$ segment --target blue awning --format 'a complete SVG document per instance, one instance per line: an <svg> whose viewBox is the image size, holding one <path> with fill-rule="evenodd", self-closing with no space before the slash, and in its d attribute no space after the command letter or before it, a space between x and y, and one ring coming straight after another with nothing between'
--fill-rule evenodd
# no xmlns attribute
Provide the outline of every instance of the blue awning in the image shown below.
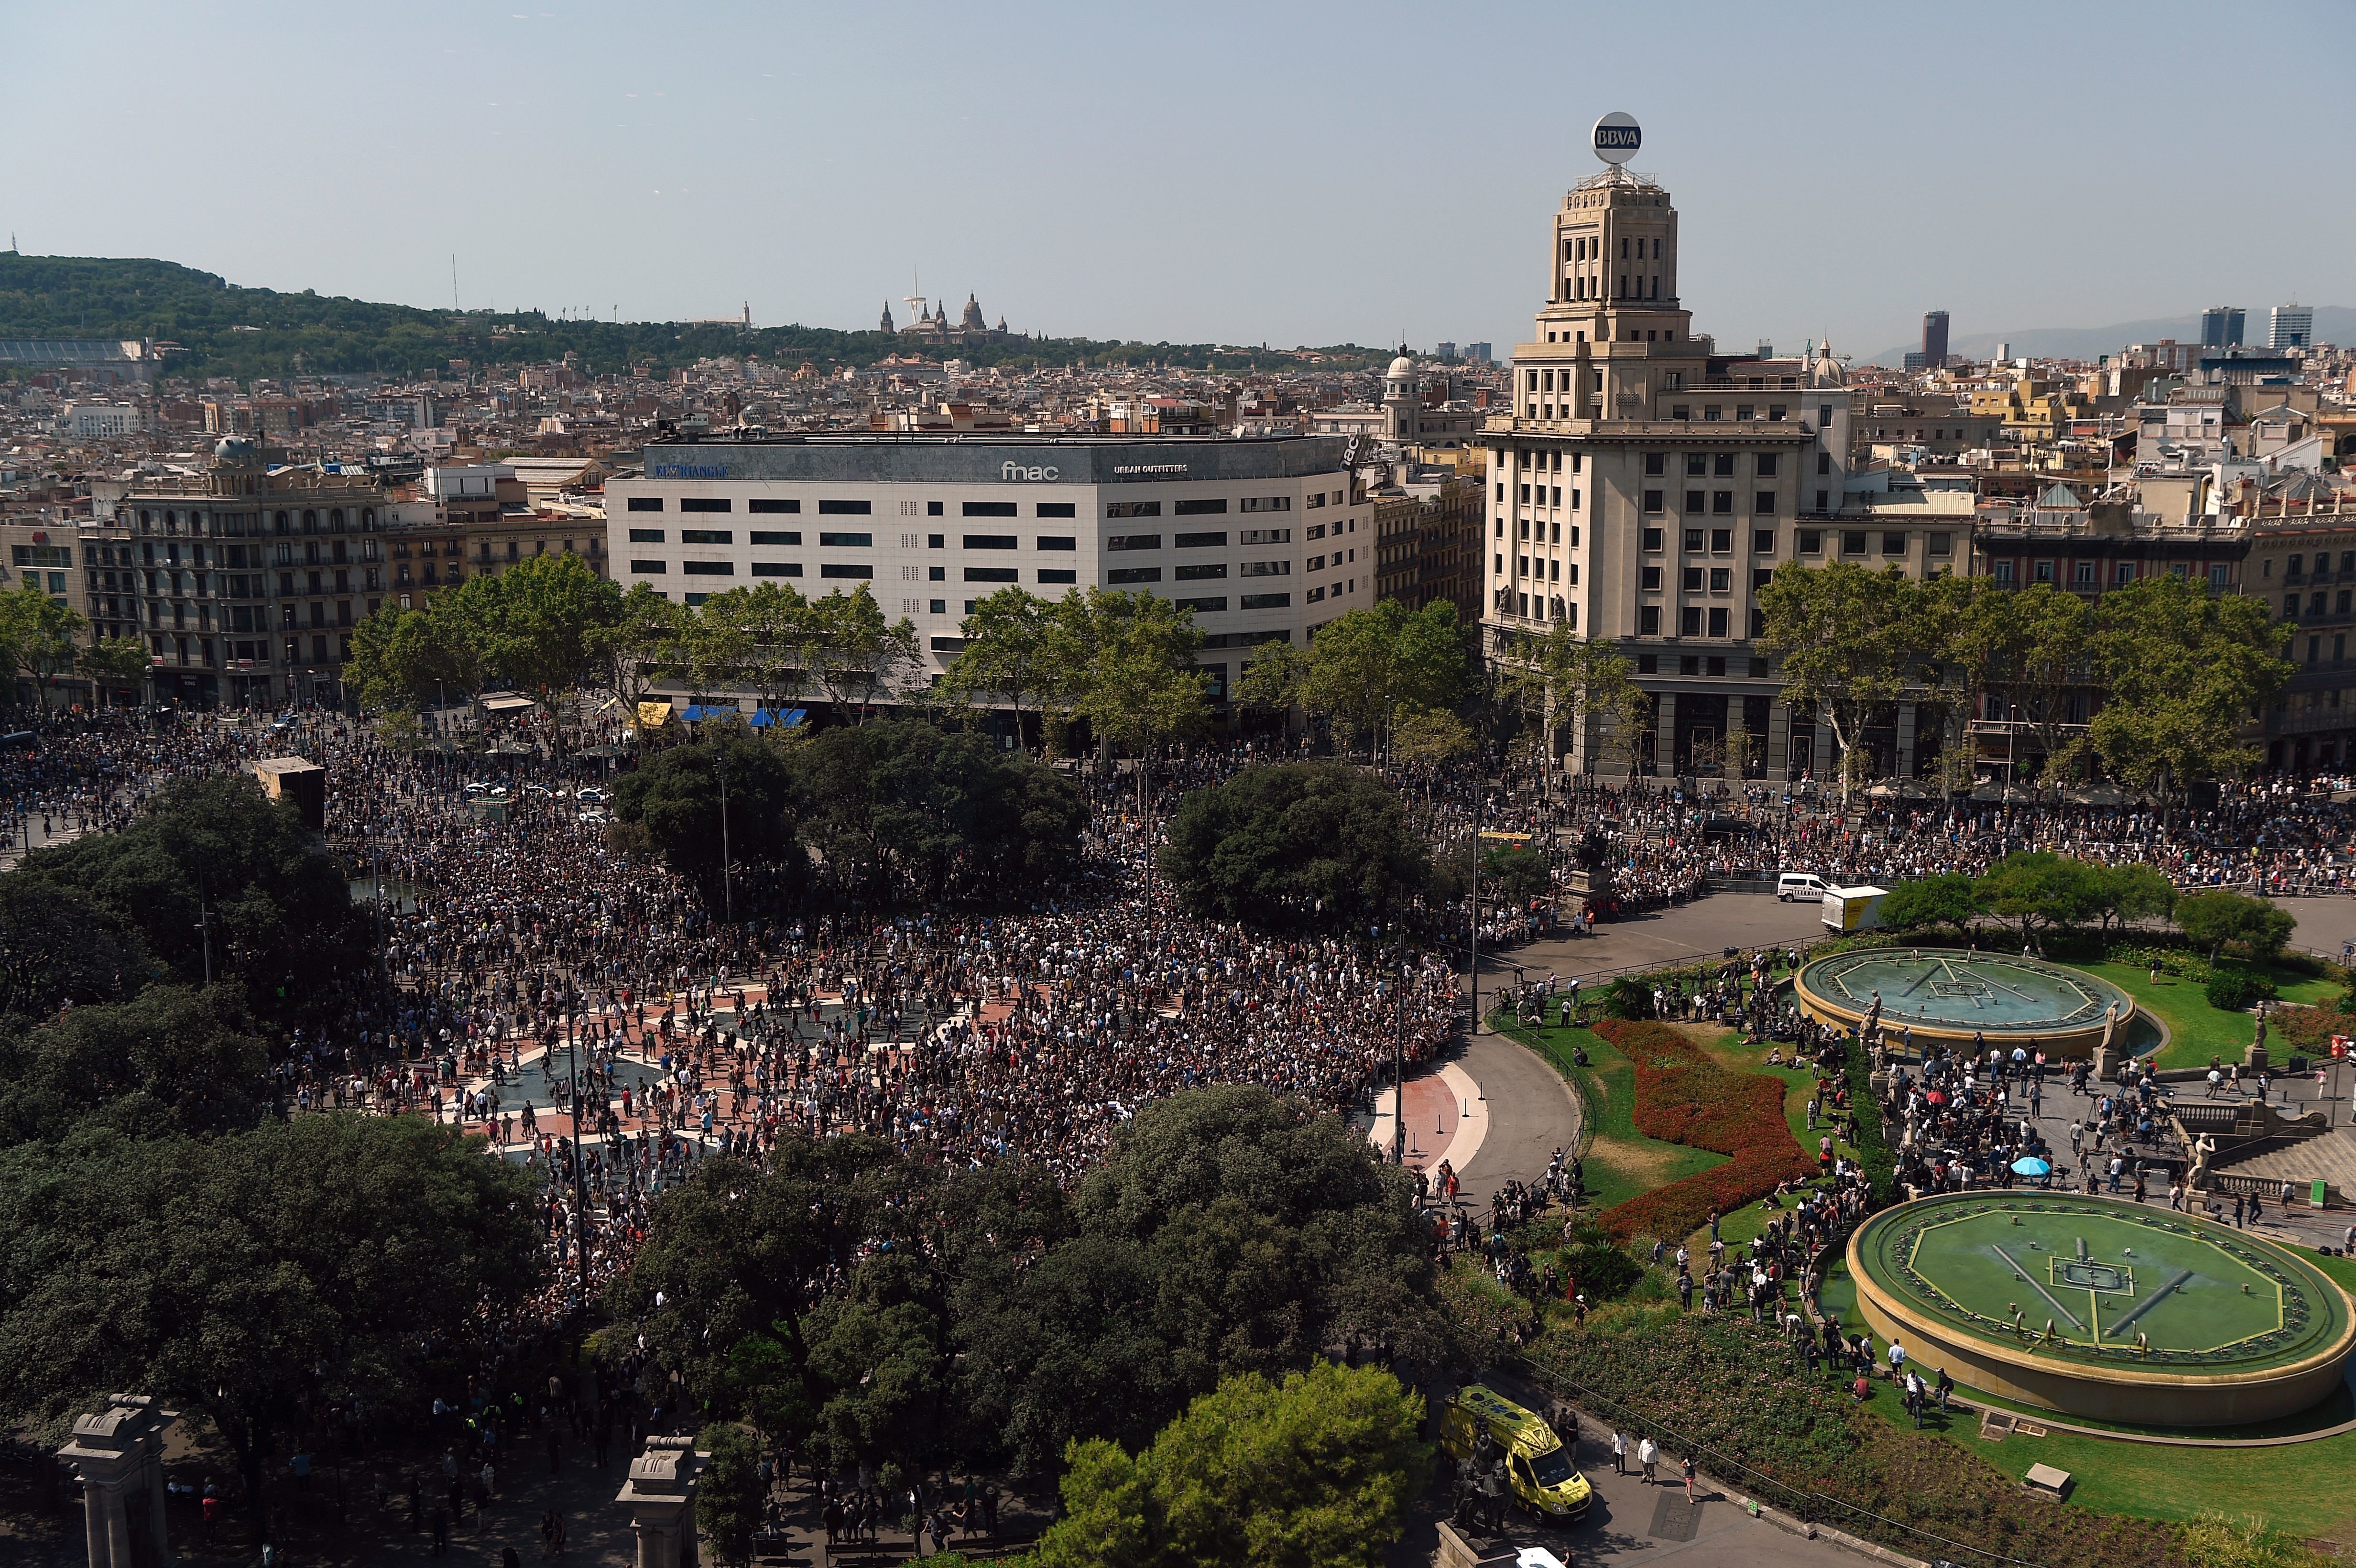
<svg viewBox="0 0 2356 1568"><path fill-rule="evenodd" d="M751 727L794 727L805 722L808 709L800 709L782 711L762 708L756 711L750 721Z"/></svg>

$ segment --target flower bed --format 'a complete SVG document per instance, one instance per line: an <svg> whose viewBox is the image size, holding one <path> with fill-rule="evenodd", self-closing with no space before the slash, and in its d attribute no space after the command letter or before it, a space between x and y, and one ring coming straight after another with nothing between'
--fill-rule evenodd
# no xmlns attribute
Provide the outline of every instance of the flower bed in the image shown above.
<svg viewBox="0 0 2356 1568"><path fill-rule="evenodd" d="M1982 1460L1937 1435L1896 1425L1897 1391L1886 1382L1874 1382L1871 1412L1845 1398L1840 1380L1795 1371L1783 1340L1732 1316L1687 1316L1625 1334L1555 1330L1526 1352L1535 1381L1589 1405L1590 1414L1655 1435L1675 1457L1697 1451L1702 1467L1739 1489L1914 1556L1950 1559L1970 1568L1994 1568L1990 1556L2062 1568L2151 1568L2179 1560L2171 1529L2148 1520L2114 1517L2034 1497Z"/></svg>
<svg viewBox="0 0 2356 1568"><path fill-rule="evenodd" d="M1784 1081L1769 1075L1730 1071L1676 1029L1656 1023L1603 1019L1594 1030L1630 1060L1635 1071L1633 1125L1649 1137L1729 1156L1727 1162L1607 1209L1599 1218L1603 1230L1617 1241L1644 1233L1676 1241L1706 1223L1712 1209L1724 1215L1772 1191L1782 1182L1814 1176L1816 1163L1796 1144L1783 1114Z"/></svg>

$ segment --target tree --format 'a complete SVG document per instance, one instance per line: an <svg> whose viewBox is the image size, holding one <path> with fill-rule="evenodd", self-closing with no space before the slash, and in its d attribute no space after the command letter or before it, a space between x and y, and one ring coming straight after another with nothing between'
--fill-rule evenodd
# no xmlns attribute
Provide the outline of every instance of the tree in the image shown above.
<svg viewBox="0 0 2356 1568"><path fill-rule="evenodd" d="M1545 856L1527 845L1491 844L1483 849L1480 861L1484 892L1505 902L1517 904L1546 896L1551 890L1551 878Z"/></svg>
<svg viewBox="0 0 2356 1568"><path fill-rule="evenodd" d="M1428 848L1408 829L1398 795L1379 779L1343 764L1307 763L1246 769L1225 784L1187 795L1172 820L1169 843L1161 850L1161 867L1179 886L1185 907L1198 916L1262 924L1352 925L1390 912L1425 889L1431 874Z"/></svg>
<svg viewBox="0 0 2356 1568"><path fill-rule="evenodd" d="M1219 1563L1258 1568L1373 1568L1401 1536L1408 1507L1429 1480L1432 1453L1419 1436L1425 1402L1375 1368L1346 1369L1322 1359L1276 1382L1258 1373L1240 1373L1198 1399L1134 1460L1103 1439L1074 1445L1063 1488L1066 1515L1040 1541L1041 1568L1202 1568Z"/></svg>
<svg viewBox="0 0 2356 1568"><path fill-rule="evenodd" d="M2004 857L1976 880L1976 891L1983 907L2003 919L2017 921L2025 942L2039 924L2066 926L2081 924L2101 913L2104 891L2098 868L2089 862L2044 851L2021 851Z"/></svg>
<svg viewBox="0 0 2356 1568"><path fill-rule="evenodd" d="M1274 714L1286 714L1300 699L1311 660L1308 653L1284 639L1273 638L1260 642L1248 656L1233 690L1234 699Z"/></svg>
<svg viewBox="0 0 2356 1568"><path fill-rule="evenodd" d="M2105 690L2104 703L2093 720L2092 740L2115 774L2162 795L2194 780L2236 776L2255 762L2255 751L2242 740L2242 731L2292 673L2281 654L2291 633L2288 624L2273 620L2265 600L2238 593L2221 593L2184 577L2147 577L2104 594L2098 606L2092 656Z"/></svg>
<svg viewBox="0 0 2356 1568"><path fill-rule="evenodd" d="M1518 635L1510 640L1497 663L1500 693L1521 708L1525 720L1537 735L1544 781L1550 791L1558 733L1583 719L1590 744L1582 749L1595 759L1615 745L1627 750L1628 769L1633 773L1633 739L1646 699L1630 678L1632 665L1612 642L1580 638L1562 621L1556 621L1541 639Z"/></svg>
<svg viewBox="0 0 2356 1568"><path fill-rule="evenodd" d="M644 824L649 841L673 871L696 885L710 908L723 908L731 901L725 887L728 865L759 865L781 869L798 884L808 864L798 838L798 799L793 775L776 747L732 726L711 738L658 752L616 781L616 815L625 823Z"/></svg>
<svg viewBox="0 0 2356 1568"><path fill-rule="evenodd" d="M685 664L684 642L690 611L645 582L633 582L609 622L593 627L587 641L590 677L615 699L631 717L657 677L667 667ZM772 585L764 584L752 591L755 595Z"/></svg>
<svg viewBox="0 0 2356 1568"><path fill-rule="evenodd" d="M1041 713L1064 679L1055 658L1056 604L1016 586L1002 589L978 602L958 626L965 644L944 673L940 688L947 698L969 703L1006 702L1014 711L1018 736L1026 735L1025 715Z"/></svg>
<svg viewBox="0 0 2356 1568"><path fill-rule="evenodd" d="M455 616L483 668L519 690L532 694L552 717L559 717L558 699L597 671L608 631L619 622L624 599L620 588L594 572L579 555L563 552L526 558L498 573L474 576L457 588L428 599L433 611ZM562 723L551 730L562 750Z"/></svg>
<svg viewBox="0 0 2356 1568"><path fill-rule="evenodd" d="M1972 877L1963 873L1943 873L1900 884L1892 889L1879 908L1882 923L1891 929L1902 931L1941 926L1965 928L1987 908Z"/></svg>
<svg viewBox="0 0 2356 1568"><path fill-rule="evenodd" d="M2038 778L2060 788L2074 774L2092 746L2083 719L2093 671L2094 613L2085 598L2042 582L2025 589L1986 588L1976 592L1954 630L1955 640L1968 658L1977 666L2006 720L2025 725L2040 760Z"/></svg>
<svg viewBox="0 0 2356 1568"><path fill-rule="evenodd" d="M73 669L76 658L75 635L86 624L81 616L45 592L33 575L27 572L14 590L0 592L0 650L10 657L12 673L19 672L34 679L43 709L48 708L48 693L57 678Z"/></svg>
<svg viewBox="0 0 2356 1568"><path fill-rule="evenodd" d="M146 979L147 960L132 921L77 888L59 884L33 871L21 869L0 875L0 1018L55 1016L60 1009L120 999Z"/></svg>
<svg viewBox="0 0 2356 1568"><path fill-rule="evenodd" d="M843 722L864 723L876 705L893 700L923 661L914 624L907 617L888 624L867 585L863 581L851 596L836 591L809 603L808 667Z"/></svg>
<svg viewBox="0 0 2356 1568"><path fill-rule="evenodd" d="M1791 560L1777 569L1758 598L1767 629L1758 645L1763 653L1781 656L1784 700L1794 710L1825 713L1842 749L1841 784L1845 802L1857 777L1856 756L1865 725L1875 711L1897 701L1904 690L1922 629L1907 580L1896 569L1878 573L1847 561L1812 569Z"/></svg>
<svg viewBox="0 0 2356 1568"><path fill-rule="evenodd" d="M905 898L937 904L955 895L1003 899L1065 875L1076 859L1087 807L1076 788L1050 767L973 732L949 733L922 720L899 720L857 729L831 729L796 751L792 763L809 808L807 833L845 884L867 884L886 901Z"/></svg>
<svg viewBox="0 0 2356 1568"><path fill-rule="evenodd" d="M1371 607L1350 610L1320 626L1310 643L1296 698L1306 709L1327 719L1349 742L1365 741L1379 761L1394 723L1403 712L1445 709L1457 700L1468 680L1464 636L1452 603L1439 599L1415 613L1393 598Z"/></svg>
<svg viewBox="0 0 2356 1568"><path fill-rule="evenodd" d="M530 1177L520 1166L484 1157L482 1141L425 1120L321 1114L225 1137L140 1139L87 1127L56 1146L27 1144L0 1154L0 1407L17 1418L55 1419L114 1389L136 1389L205 1417L234 1456L259 1536L269 1458L279 1439L326 1399L353 1394L381 1409L413 1403L423 1369L421 1342L455 1324L513 1312L541 1279L543 1264Z"/></svg>
<svg viewBox="0 0 2356 1568"><path fill-rule="evenodd" d="M149 668L149 650L136 636L102 638L79 654L80 671L91 679L94 691L102 696L113 688L138 682Z"/></svg>
<svg viewBox="0 0 2356 1568"><path fill-rule="evenodd" d="M1085 596L1072 594L1059 603L1052 655L1063 671L1068 709L1089 721L1099 739L1128 750L1148 765L1158 748L1201 727L1205 719L1210 677L1196 663L1205 635L1194 623L1193 613L1150 592L1090 589ZM1141 768L1141 792L1146 790L1145 768Z"/></svg>
<svg viewBox="0 0 2356 1568"><path fill-rule="evenodd" d="M16 1038L0 1037L0 1146L63 1139L77 1125L96 1118L131 1136L149 1137L176 1133L215 1134L248 1127L259 1117L268 1054L228 986L203 990L152 984L124 1000L76 1007L54 1021Z"/></svg>
<svg viewBox="0 0 2356 1568"><path fill-rule="evenodd" d="M2207 950L2213 963L2230 943L2242 944L2254 962L2267 962L2279 955L2296 927L2296 917L2267 900L2218 889L2186 897L2175 904L2174 920L2188 940Z"/></svg>
<svg viewBox="0 0 2356 1568"><path fill-rule="evenodd" d="M697 1524L721 1563L730 1568L743 1568L753 1561L756 1536L765 1520L766 1488L761 1482L759 1447L744 1427L734 1422L723 1422L705 1428L697 1442L697 1448L710 1456L699 1479L696 1510Z"/></svg>
<svg viewBox="0 0 2356 1568"><path fill-rule="evenodd" d="M1352 1337L1386 1336L1398 1357L1430 1366L1454 1355L1453 1331L1435 1301L1429 1246L1410 1202L1411 1178L1369 1160L1344 1124L1254 1087L1236 1085L1183 1093L1148 1103L1125 1126L1112 1149L1060 1212L1044 1176L1033 1191L1005 1179L951 1233L967 1237L950 1309L969 1439L1002 1450L1023 1469L1050 1466L1072 1437L1106 1436L1139 1448L1189 1400L1239 1371L1277 1376Z"/></svg>
<svg viewBox="0 0 2356 1568"><path fill-rule="evenodd" d="M309 986L324 987L362 961L371 937L369 916L352 901L343 869L313 839L290 803L272 803L251 777L216 774L176 780L149 800L141 816L119 832L90 835L27 857L22 871L80 891L137 930L145 954L169 976L190 986L235 974L246 984L249 1004L265 1017L281 1016Z"/></svg>
<svg viewBox="0 0 2356 1568"><path fill-rule="evenodd" d="M2165 874L2145 863L2097 868L2096 881L2098 912L2106 935L2115 921L2123 926L2148 919L2167 919L2176 903L2175 889Z"/></svg>
<svg viewBox="0 0 2356 1568"><path fill-rule="evenodd" d="M844 1370L843 1344L819 1354L836 1322L830 1292L849 1291L871 1307L906 1298L905 1266L926 1247L930 1179L892 1147L862 1133L828 1137L787 1136L777 1141L765 1172L723 1157L701 1161L690 1179L662 1193L633 1268L610 1285L606 1303L618 1320L637 1323L659 1367L682 1374L690 1394L719 1418L751 1417L775 1441L868 1431L873 1439L837 1456L848 1462L916 1457L914 1432L874 1429L831 1407L837 1400L858 1401L866 1368L851 1368L847 1383L828 1375ZM857 1277L830 1281L837 1265Z"/></svg>
<svg viewBox="0 0 2356 1568"><path fill-rule="evenodd" d="M345 681L358 691L364 707L383 712L408 712L445 699L450 693L469 694L481 685L481 664L469 627L446 604L446 595L429 595L424 610L406 609L391 600L354 627L351 658L345 667Z"/></svg>

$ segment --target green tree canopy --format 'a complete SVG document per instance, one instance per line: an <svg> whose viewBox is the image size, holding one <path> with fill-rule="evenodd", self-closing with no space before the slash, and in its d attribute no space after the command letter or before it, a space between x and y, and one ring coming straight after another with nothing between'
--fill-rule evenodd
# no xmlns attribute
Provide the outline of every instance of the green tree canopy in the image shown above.
<svg viewBox="0 0 2356 1568"><path fill-rule="evenodd" d="M1894 569L1879 573L1843 560L1818 569L1786 560L1758 596L1766 628L1758 646L1781 659L1783 699L1795 710L1823 712L1841 746L1844 799L1858 775L1858 751L1867 721L1876 709L1899 700L1923 645L1923 623L1919 588Z"/></svg>
<svg viewBox="0 0 2356 1568"><path fill-rule="evenodd" d="M2254 752L2241 733L2292 672L2281 655L2290 635L2290 626L2273 619L2265 600L2239 593L2223 593L2179 576L2146 577L2105 593L2099 603L2092 656L2104 695L2091 729L2093 741L2114 775L2164 795L2195 780L2238 776L2255 763Z"/></svg>
<svg viewBox="0 0 2356 1568"><path fill-rule="evenodd" d="M723 851L728 865L781 867L793 885L806 877L808 863L798 838L798 800L791 770L776 745L738 730L723 730L710 738L653 753L615 783L616 813L624 822L643 823L650 841L671 870L695 884L710 907L717 909L730 901L723 883Z"/></svg>
<svg viewBox="0 0 2356 1568"><path fill-rule="evenodd" d="M2020 851L2002 858L1976 880L1976 890L1983 908L2003 919L2016 922L2025 940L2039 925L2067 926L2083 924L2103 913L2105 890L2100 868L2089 862L2047 851Z"/></svg>
<svg viewBox="0 0 2356 1568"><path fill-rule="evenodd" d="M1440 599L1413 613L1393 598L1371 607L1350 610L1318 627L1308 646L1296 697L1305 709L1326 719L1349 743L1365 743L1380 757L1399 718L1408 713L1451 709L1470 685L1466 642L1452 603Z"/></svg>
<svg viewBox="0 0 2356 1568"><path fill-rule="evenodd" d="M1258 1372L1238 1373L1198 1399L1134 1458L1103 1439L1074 1444L1063 1486L1065 1515L1039 1542L1041 1568L1375 1568L1402 1534L1409 1507L1430 1479L1431 1454L1419 1437L1424 1400L1404 1391L1389 1373L1371 1368L1348 1369L1320 1360L1276 1382Z"/></svg>
<svg viewBox="0 0 2356 1568"><path fill-rule="evenodd" d="M1350 925L1394 910L1423 891L1431 877L1429 849L1410 830L1398 794L1377 777L1339 763L1306 763L1248 768L1224 784L1187 795L1174 816L1160 860L1191 912L1209 918L1268 924Z"/></svg>
<svg viewBox="0 0 2356 1568"><path fill-rule="evenodd" d="M432 594L423 609L406 609L391 600L356 625L345 677L368 709L391 712L407 712L477 690L483 680L479 654L471 630L449 605L445 594Z"/></svg>
<svg viewBox="0 0 2356 1568"><path fill-rule="evenodd" d="M16 1034L0 1034L0 1146L61 1139L77 1125L95 1118L130 1136L220 1133L251 1126L258 1118L267 1054L228 986L200 991L173 985L153 985L120 1002L77 1007L51 1023Z"/></svg>
<svg viewBox="0 0 2356 1568"><path fill-rule="evenodd" d="M940 684L944 695L954 700L975 703L1007 702L1018 719L1043 712L1067 681L1057 657L1059 605L1014 585L999 591L978 602L959 625L964 645L949 664Z"/></svg>
<svg viewBox="0 0 2356 1568"><path fill-rule="evenodd" d="M1903 931L1939 926L1966 927L1986 907L1974 878L1965 873L1944 873L1901 883L1891 889L1879 908L1882 923L1894 930Z"/></svg>
<svg viewBox="0 0 2356 1568"><path fill-rule="evenodd" d="M793 767L809 806L807 832L838 876L890 901L913 898L934 903L954 897L1001 898L1040 886L1066 873L1076 860L1087 808L1076 788L1051 768L975 732L949 732L918 720L899 720L857 728L831 728L793 752Z"/></svg>
<svg viewBox="0 0 2356 1568"><path fill-rule="evenodd" d="M135 925L127 916L77 888L59 883L29 870L0 874L0 1018L55 1016L59 1008L119 999L146 982L149 965Z"/></svg>
<svg viewBox="0 0 2356 1568"><path fill-rule="evenodd" d="M213 976L240 976L256 1012L272 1017L313 987L366 960L370 922L350 897L343 871L303 827L292 804L270 802L251 777L218 774L176 780L153 797L138 818L119 832L86 836L63 846L37 850L15 873L78 891L137 930L144 951L171 977L193 986L206 980L208 938Z"/></svg>
<svg viewBox="0 0 2356 1568"><path fill-rule="evenodd" d="M10 661L12 671L33 678L45 708L48 705L48 693L57 678L72 671L77 662L76 635L86 624L82 617L44 590L32 573L27 572L15 589L0 592L0 655Z"/></svg>
<svg viewBox="0 0 2356 1568"><path fill-rule="evenodd" d="M2188 940L2208 950L2214 960L2229 944L2242 945L2252 959L2264 962L2279 955L2296 927L2297 917L2265 899L2218 889L2189 896L2176 902L2173 918Z"/></svg>
<svg viewBox="0 0 2356 1568"><path fill-rule="evenodd" d="M516 1308L543 1269L529 1178L520 1166L485 1157L480 1141L422 1119L325 1115L269 1123L231 1137L136 1139L87 1126L56 1146L27 1144L0 1153L0 1410L16 1418L55 1419L119 1389L135 1389L206 1417L231 1451L260 1528L262 1490L273 1446L322 1398L351 1393L384 1408L416 1397L427 1336Z"/></svg>

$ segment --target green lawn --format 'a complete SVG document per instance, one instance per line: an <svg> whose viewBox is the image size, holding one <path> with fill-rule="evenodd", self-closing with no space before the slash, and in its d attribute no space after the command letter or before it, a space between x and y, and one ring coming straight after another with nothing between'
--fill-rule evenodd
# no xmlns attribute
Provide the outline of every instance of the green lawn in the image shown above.
<svg viewBox="0 0 2356 1568"><path fill-rule="evenodd" d="M1585 1178L1593 1207L1605 1208L1725 1162L1725 1156L1649 1138L1633 1125L1633 1066L1618 1050L1588 1029L1526 1029L1500 1013L1492 1017L1493 1027L1546 1056L1579 1090L1592 1140L1585 1153ZM1766 1049L1744 1045L1738 1031L1727 1030L1703 1042L1704 1048L1729 1067L1780 1077L1785 1083L1784 1111L1796 1142L1813 1156L1820 1132L1806 1125L1806 1106L1815 1091L1814 1072L1804 1067L1766 1067ZM1766 1210L1755 1202L1721 1220L1720 1235L1730 1247L1746 1243L1764 1229ZM1578 1067L1570 1055L1575 1045L1588 1051L1589 1066ZM1854 1149L1837 1142L1838 1152L1854 1158Z"/></svg>
<svg viewBox="0 0 2356 1568"><path fill-rule="evenodd" d="M1726 1156L1653 1139L1633 1125L1634 1074L1633 1063L1614 1047L1587 1029L1525 1028L1500 1015L1493 1020L1501 1031L1538 1051L1579 1088L1586 1118L1590 1144L1584 1153L1584 1178L1592 1205L1604 1209L1725 1162ZM1585 1050L1590 1065L1581 1069L1572 1060L1573 1048Z"/></svg>
<svg viewBox="0 0 2356 1568"><path fill-rule="evenodd" d="M2251 1014L2223 1012L2208 1005L2201 984L2164 974L2156 985L2150 980L2148 969L2136 965L2107 962L2072 965L2117 985L2134 998L2137 1006L2168 1024L2171 1037L2159 1054L2158 1065L2164 1069L2205 1067L2213 1056L2230 1062L2241 1061L2253 1040L2255 1019ZM2310 1003L2329 1000L2341 992L2336 982L2282 971L2273 972L2283 1001Z"/></svg>
<svg viewBox="0 0 2356 1568"><path fill-rule="evenodd" d="M2265 1516L2272 1529L2297 1537L2356 1538L2356 1502L2345 1498L2345 1478L2356 1463L2356 1433L2284 1447L2255 1449L2204 1449L2161 1445L2049 1431L2043 1438L2015 1435L1995 1444L1979 1438L1977 1416L1958 1412L1930 1428L2017 1479L2033 1464L2048 1464L2071 1472L2077 1482L2071 1501L2096 1510L2180 1521L2209 1512ZM1865 1326L1856 1308L1854 1285L1843 1265L1827 1275L1821 1299L1853 1331ZM2356 1285L2356 1265L2336 1259L2308 1259L2346 1283ZM1964 1389L1958 1392L1976 1403L2005 1404L2035 1421L2040 1413ZM1879 1366L1887 1342L1876 1336L1873 1343ZM2259 1434L2220 1430L2220 1437ZM2061 1417L2084 1426L2102 1423Z"/></svg>

